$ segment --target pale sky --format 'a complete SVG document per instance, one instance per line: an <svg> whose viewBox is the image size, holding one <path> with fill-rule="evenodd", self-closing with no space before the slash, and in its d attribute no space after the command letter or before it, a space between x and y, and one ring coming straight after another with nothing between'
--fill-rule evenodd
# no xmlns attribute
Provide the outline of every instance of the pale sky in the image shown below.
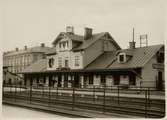
<svg viewBox="0 0 167 120"><path fill-rule="evenodd" d="M132 32L133 26L135 29L135 40L138 47L139 45L139 35L144 34L148 34L148 41L149 45L162 44L164 43L164 35L165 27L164 29L165 15L164 16L165 8L165 0L3 0L3 13L2 20L3 42L3 51L16 49L14 48L18 47L23 49L26 44L29 47L40 45L40 43L44 43L49 46L60 32L64 32L67 25L74 26L75 33L83 35L84 31L84 27L89 27L93 28L93 33L104 32L109 32L111 35L122 48L127 48L129 44L128 44L132 39Z"/></svg>

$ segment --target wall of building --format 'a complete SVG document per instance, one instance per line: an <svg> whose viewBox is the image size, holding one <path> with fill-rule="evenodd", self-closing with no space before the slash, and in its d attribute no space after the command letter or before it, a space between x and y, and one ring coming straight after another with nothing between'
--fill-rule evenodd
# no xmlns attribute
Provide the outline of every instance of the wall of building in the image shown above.
<svg viewBox="0 0 167 120"><path fill-rule="evenodd" d="M142 69L142 79L143 77L142 82L142 86L145 87L156 87L156 81L158 74L158 70L157 69L153 69L152 64L157 63L156 59L156 55L154 55L152 59L146 63L146 64ZM163 69L162 72L164 72ZM164 76L164 73L163 74Z"/></svg>

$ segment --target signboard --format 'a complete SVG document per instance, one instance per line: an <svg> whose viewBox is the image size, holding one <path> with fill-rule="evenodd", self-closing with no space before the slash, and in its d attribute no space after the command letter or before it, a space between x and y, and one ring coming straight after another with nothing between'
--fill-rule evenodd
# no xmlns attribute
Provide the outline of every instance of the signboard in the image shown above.
<svg viewBox="0 0 167 120"><path fill-rule="evenodd" d="M160 63L156 63L152 64L153 69L164 69L164 64Z"/></svg>

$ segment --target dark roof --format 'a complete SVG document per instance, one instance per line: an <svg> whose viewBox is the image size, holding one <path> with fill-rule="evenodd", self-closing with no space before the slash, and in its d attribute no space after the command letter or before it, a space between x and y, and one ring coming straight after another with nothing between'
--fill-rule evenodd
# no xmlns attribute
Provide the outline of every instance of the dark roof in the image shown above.
<svg viewBox="0 0 167 120"><path fill-rule="evenodd" d="M117 52L115 51L111 51L109 52L105 52L102 54L87 66L85 69L103 69L108 67L114 60Z"/></svg>
<svg viewBox="0 0 167 120"><path fill-rule="evenodd" d="M128 49L120 50L120 52L131 53L132 56L130 60L125 63L119 63L117 60L107 68L112 69L116 69L131 68L139 68L144 66L157 52L158 51L164 46L162 45L153 45L155 46L141 47L142 48Z"/></svg>
<svg viewBox="0 0 167 120"><path fill-rule="evenodd" d="M45 54L50 55L56 54L56 48L54 47L52 48L45 53Z"/></svg>
<svg viewBox="0 0 167 120"><path fill-rule="evenodd" d="M27 50L23 49L16 51L12 50L14 51L5 52L4 55L5 56L9 56L21 54L28 53L33 53L37 52L40 53L44 53L51 49L50 47L45 47L37 46L35 47L27 48Z"/></svg>
<svg viewBox="0 0 167 120"><path fill-rule="evenodd" d="M115 51L105 52L98 57L91 63L83 69L79 70L74 70L75 71L85 71L83 72L90 71L97 71L104 70L102 71L109 70L114 70L118 71L130 69L139 68L143 67L163 46L164 48L164 45L153 45L155 46L150 46L146 47L131 49L125 49L117 51ZM62 72L64 71L51 70L53 71L47 70L46 69L47 66L46 59L42 59L40 60L39 60L22 71L22 73L45 72ZM128 53L129 56L129 54L132 56L130 60L128 62L124 63L119 63L117 60L117 54L121 52ZM69 70L72 71L74 71L73 70Z"/></svg>
<svg viewBox="0 0 167 120"><path fill-rule="evenodd" d="M113 39L111 39L110 39L117 48L120 49L120 47L115 41L110 35L108 32L101 32L103 33L99 33L93 34L93 35L90 39L86 40L84 40L84 42L75 48L71 49L74 51L82 50L85 49L95 42L101 38L105 35L109 35L110 37L111 38Z"/></svg>
<svg viewBox="0 0 167 120"><path fill-rule="evenodd" d="M45 59L41 59L37 61L32 64L24 69L21 73L28 73L37 72L41 72L46 71L47 65L47 60Z"/></svg>
<svg viewBox="0 0 167 120"><path fill-rule="evenodd" d="M87 40L84 40L84 37L80 35L75 34L71 34L63 32L62 31L54 41L52 44L54 45L58 43L57 42L65 36L69 37L72 41L76 42L80 42L82 44L80 44L71 50L76 51L85 49L98 40L105 35L107 35L111 38L111 42L119 49L120 49L120 47L116 42L111 36L108 32L104 32L93 34L91 38Z"/></svg>
<svg viewBox="0 0 167 120"><path fill-rule="evenodd" d="M161 47L162 49L163 45L153 45L155 46L150 46L146 47L131 49L123 49L118 51L106 52L101 55L95 59L92 63L88 65L85 69L115 69L119 69L140 68L144 66L156 53ZM130 60L129 60L125 63L119 63L117 60L117 55L121 52L126 53L126 55L131 55Z"/></svg>

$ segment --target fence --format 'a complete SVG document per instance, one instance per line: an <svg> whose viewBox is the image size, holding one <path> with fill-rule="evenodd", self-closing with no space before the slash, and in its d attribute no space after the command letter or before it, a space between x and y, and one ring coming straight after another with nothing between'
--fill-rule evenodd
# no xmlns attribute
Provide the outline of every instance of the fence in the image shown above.
<svg viewBox="0 0 167 120"><path fill-rule="evenodd" d="M80 109L87 109L91 110L100 111L104 113L116 112L116 113L133 115L137 116L154 117L160 118L158 117L163 117L165 113L165 103L164 99L157 99L159 92L156 91L151 88L136 88L128 89L124 87L120 86L114 87L116 86L112 86L104 87L94 86L91 88L66 88L56 87L34 86L12 85L4 85L3 88L3 102L8 101L19 102L31 104L37 104L40 106L58 107L60 108L67 109L75 110ZM164 96L162 93L162 97Z"/></svg>

